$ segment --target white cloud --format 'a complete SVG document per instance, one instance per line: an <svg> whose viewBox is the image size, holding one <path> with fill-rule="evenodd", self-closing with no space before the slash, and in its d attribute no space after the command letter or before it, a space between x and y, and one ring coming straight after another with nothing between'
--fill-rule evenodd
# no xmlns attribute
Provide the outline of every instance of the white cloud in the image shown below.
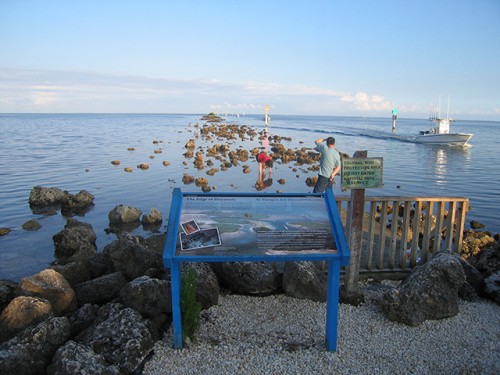
<svg viewBox="0 0 500 375"><path fill-rule="evenodd" d="M330 88L302 85L287 85L271 82L231 82L207 79L180 80L129 75L125 76L83 72L4 69L0 72L0 112L27 112L31 111L64 112L193 112L203 113L207 111L261 113L265 104L270 104L272 112L286 114L351 114L374 115L389 112L393 105L382 95L370 95L364 92L352 93L341 92Z"/></svg>

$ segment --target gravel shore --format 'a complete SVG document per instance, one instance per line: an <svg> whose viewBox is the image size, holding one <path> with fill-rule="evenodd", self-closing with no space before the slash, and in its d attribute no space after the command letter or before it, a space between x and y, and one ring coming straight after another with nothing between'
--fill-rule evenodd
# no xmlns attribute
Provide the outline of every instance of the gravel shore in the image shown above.
<svg viewBox="0 0 500 375"><path fill-rule="evenodd" d="M219 305L202 312L201 324L195 343L188 343L183 350L172 349L172 336L168 335L154 346L154 354L144 367L143 374L312 374L500 374L500 306L485 300L474 302L461 301L459 314L452 318L435 321L427 321L419 327L411 327L389 321L378 308L378 302L384 291L384 284L376 288L364 288L365 303L357 307L341 304L339 310L339 327L336 353L325 350L325 304L280 295L265 297L251 297L236 295L220 295Z"/></svg>

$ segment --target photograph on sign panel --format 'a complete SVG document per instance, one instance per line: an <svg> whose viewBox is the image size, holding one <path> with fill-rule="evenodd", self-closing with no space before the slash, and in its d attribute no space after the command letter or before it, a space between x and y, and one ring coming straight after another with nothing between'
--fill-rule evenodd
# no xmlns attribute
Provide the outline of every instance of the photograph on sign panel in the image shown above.
<svg viewBox="0 0 500 375"><path fill-rule="evenodd" d="M200 229L196 221L194 220L192 220L187 222L181 223L181 226L185 234L191 234L196 232L200 230Z"/></svg>
<svg viewBox="0 0 500 375"><path fill-rule="evenodd" d="M198 249L203 248L219 246L221 245L221 241L218 228L212 228L200 230L191 234L179 233L181 251L186 251Z"/></svg>

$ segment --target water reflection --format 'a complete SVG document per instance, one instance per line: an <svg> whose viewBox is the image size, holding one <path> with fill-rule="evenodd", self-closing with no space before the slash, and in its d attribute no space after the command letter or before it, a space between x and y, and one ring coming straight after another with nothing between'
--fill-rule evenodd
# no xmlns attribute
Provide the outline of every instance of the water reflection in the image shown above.
<svg viewBox="0 0 500 375"><path fill-rule="evenodd" d="M471 158L471 147L469 146L460 147L440 146L434 146L429 149L427 160L423 160L424 164L428 165L429 171L429 175L433 176L437 185L441 187L451 182L458 181L464 170L470 166Z"/></svg>

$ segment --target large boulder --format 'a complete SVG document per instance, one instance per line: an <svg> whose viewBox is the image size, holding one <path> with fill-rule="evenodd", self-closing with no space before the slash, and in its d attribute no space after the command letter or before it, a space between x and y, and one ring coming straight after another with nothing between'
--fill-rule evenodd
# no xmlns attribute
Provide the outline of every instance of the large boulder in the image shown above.
<svg viewBox="0 0 500 375"><path fill-rule="evenodd" d="M151 250L140 244L139 240L128 233L119 234L117 239L103 249L103 255L110 257L116 270L123 273L128 280L132 280L145 274L147 270L152 268L157 269L164 269L162 252Z"/></svg>
<svg viewBox="0 0 500 375"><path fill-rule="evenodd" d="M21 375L42 374L46 374L46 368L50 363L57 349L66 342L69 336L69 323L67 317L56 317L45 320L34 327L26 329L18 336L6 342L0 344L0 374L12 374Z"/></svg>
<svg viewBox="0 0 500 375"><path fill-rule="evenodd" d="M108 363L102 355L96 353L93 349L88 346L77 343L74 341L70 340L56 351L51 364L47 369L47 375L89 374L116 375L122 374L117 367Z"/></svg>
<svg viewBox="0 0 500 375"><path fill-rule="evenodd" d="M108 218L111 225L115 224L119 224L128 223L139 221L142 211L136 208L124 205L116 205L108 214Z"/></svg>
<svg viewBox="0 0 500 375"><path fill-rule="evenodd" d="M426 320L435 320L454 316L458 314L459 299L458 293L466 278L458 255L450 252L441 252L425 264L415 268L411 274L396 288L384 293L381 303L381 308L384 314L391 320L414 326L419 325Z"/></svg>
<svg viewBox="0 0 500 375"><path fill-rule="evenodd" d="M150 330L150 324L135 310L127 308L120 304L110 303L100 308L98 314L96 321L88 328L75 337L75 341L82 344L90 347L98 354L102 355L107 362L118 367L121 372L128 374L133 372L136 367L140 364L142 359L149 351L154 344Z"/></svg>
<svg viewBox="0 0 500 375"><path fill-rule="evenodd" d="M63 200L65 196L65 192L58 188L53 187L47 188L39 186L34 186L31 191L29 198L29 202L30 206L34 206L38 207L59 205Z"/></svg>
<svg viewBox="0 0 500 375"><path fill-rule="evenodd" d="M0 316L0 341L2 341L10 338L15 334L32 325L36 324L54 315L53 314L52 307L49 301L41 298L26 296L20 296L13 299L1 313Z"/></svg>
<svg viewBox="0 0 500 375"><path fill-rule="evenodd" d="M75 261L82 261L96 254L96 236L91 225L89 224L80 222L74 219L68 219L64 229L52 237L53 238L55 249L55 257L58 264L63 264Z"/></svg>
<svg viewBox="0 0 500 375"><path fill-rule="evenodd" d="M68 312L76 310L77 306L76 296L71 286L61 274L52 269L46 269L36 274L24 278L19 282L19 287L23 292L25 294L40 297L47 300L51 303L53 311L56 315L61 315Z"/></svg>
<svg viewBox="0 0 500 375"><path fill-rule="evenodd" d="M275 293L279 291L281 287L281 276L273 263L265 262L228 262L226 263L213 263L212 267L222 286L238 294L251 295L267 295Z"/></svg>
<svg viewBox="0 0 500 375"><path fill-rule="evenodd" d="M202 309L207 309L218 304L220 289L219 283L216 275L210 265L206 263L191 262L183 264L183 273L188 268L192 268L196 273L196 300L202 305Z"/></svg>
<svg viewBox="0 0 500 375"><path fill-rule="evenodd" d="M127 281L121 272L117 272L106 275L75 285L75 291L79 304L83 305L88 303L102 305L111 301L117 298L121 289L127 282Z"/></svg>
<svg viewBox="0 0 500 375"><path fill-rule="evenodd" d="M151 319L157 315L170 313L172 312L170 283L168 281L151 278L147 276L141 276L131 281L120 290L119 300L124 306L132 308L137 311L143 316Z"/></svg>
<svg viewBox="0 0 500 375"><path fill-rule="evenodd" d="M307 261L301 262L286 262L284 267L283 276L283 291L289 296L300 299L308 299L320 302L325 302L327 294L327 275L318 268L315 263Z"/></svg>

